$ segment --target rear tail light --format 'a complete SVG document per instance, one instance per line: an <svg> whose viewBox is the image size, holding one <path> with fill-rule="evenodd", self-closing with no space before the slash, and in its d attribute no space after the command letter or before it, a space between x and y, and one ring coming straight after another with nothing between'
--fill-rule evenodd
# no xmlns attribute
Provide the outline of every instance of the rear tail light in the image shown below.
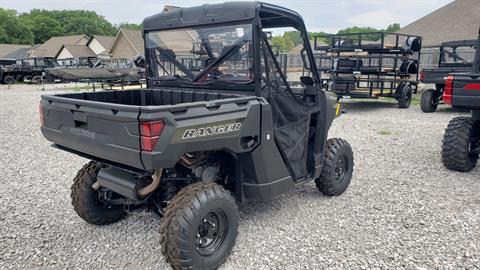
<svg viewBox="0 0 480 270"><path fill-rule="evenodd" d="M425 75L424 71L421 71L420 74L419 79L420 81L424 81L425 77Z"/></svg>
<svg viewBox="0 0 480 270"><path fill-rule="evenodd" d="M443 101L447 104L452 104L453 85L454 76L449 75L446 79L444 91L443 96Z"/></svg>
<svg viewBox="0 0 480 270"><path fill-rule="evenodd" d="M153 121L151 122L140 122L139 126L141 138L141 149L145 151L153 151L154 148L164 128L164 125L163 121Z"/></svg>
<svg viewBox="0 0 480 270"><path fill-rule="evenodd" d="M40 125L43 126L44 126L44 115L43 108L41 104L40 103L38 108L39 110L39 115Z"/></svg>

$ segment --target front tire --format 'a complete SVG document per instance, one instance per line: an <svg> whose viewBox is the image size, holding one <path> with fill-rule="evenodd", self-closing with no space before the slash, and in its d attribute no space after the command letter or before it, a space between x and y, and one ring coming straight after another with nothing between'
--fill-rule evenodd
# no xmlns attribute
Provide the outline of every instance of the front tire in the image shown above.
<svg viewBox="0 0 480 270"><path fill-rule="evenodd" d="M315 181L318 189L324 194L328 196L337 196L342 194L348 187L351 181L354 163L353 152L349 143L342 139L335 138L327 140L327 146L325 151L324 162L320 178Z"/></svg>
<svg viewBox="0 0 480 270"><path fill-rule="evenodd" d="M429 89L424 92L423 93L421 97L421 108L423 112L427 113L431 113L435 112L438 106L438 98L435 90L431 89Z"/></svg>
<svg viewBox="0 0 480 270"><path fill-rule="evenodd" d="M109 205L108 203L100 201L98 192L91 187L96 182L97 176L101 168L101 164L97 162L91 161L83 166L78 172L73 181L73 185L71 187L71 198L74 209L80 217L89 223L97 225L105 225L114 223L124 218L127 214L124 209L123 205Z"/></svg>
<svg viewBox="0 0 480 270"><path fill-rule="evenodd" d="M38 75L34 76L33 77L31 80L32 85L33 84L37 84L38 85L42 83L42 76Z"/></svg>
<svg viewBox="0 0 480 270"><path fill-rule="evenodd" d="M160 229L162 252L174 269L215 269L221 265L230 254L235 244L238 232L238 208L232 195L221 186L212 182L197 182L184 188L174 197L166 208Z"/></svg>
<svg viewBox="0 0 480 270"><path fill-rule="evenodd" d="M4 84L11 85L9 84L14 84L15 82L15 78L12 76L9 75L5 76L3 80Z"/></svg>
<svg viewBox="0 0 480 270"><path fill-rule="evenodd" d="M450 121L444 135L442 150L442 163L449 169L462 172L467 172L473 170L475 167L479 158L479 153L474 149L478 149L480 142L480 122L475 120L470 117L456 117Z"/></svg>

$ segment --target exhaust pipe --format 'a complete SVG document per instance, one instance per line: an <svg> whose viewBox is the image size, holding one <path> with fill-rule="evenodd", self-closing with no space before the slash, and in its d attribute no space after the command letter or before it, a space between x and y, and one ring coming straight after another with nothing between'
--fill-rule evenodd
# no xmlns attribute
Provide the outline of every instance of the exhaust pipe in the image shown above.
<svg viewBox="0 0 480 270"><path fill-rule="evenodd" d="M139 186L140 182L137 177L138 175L124 170L112 167L107 167L100 170L97 176L97 181L92 186L93 190L98 190L101 186L108 189L123 196L137 201L142 200L158 188L160 184L163 171L163 169L157 169L152 176L152 182L148 185L144 187Z"/></svg>
<svg viewBox="0 0 480 270"><path fill-rule="evenodd" d="M163 169L157 169L152 176L152 182L147 186L142 188L137 191L137 195L141 198L143 198L145 197L157 189L160 184L161 177L162 175Z"/></svg>

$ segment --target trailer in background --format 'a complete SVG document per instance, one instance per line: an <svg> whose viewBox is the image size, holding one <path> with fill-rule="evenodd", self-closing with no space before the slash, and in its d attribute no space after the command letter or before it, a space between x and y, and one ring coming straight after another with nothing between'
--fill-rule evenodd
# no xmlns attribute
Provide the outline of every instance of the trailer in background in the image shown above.
<svg viewBox="0 0 480 270"><path fill-rule="evenodd" d="M422 44L422 38L418 36L384 32L369 32L367 33L344 34L316 36L314 48L318 51L326 51L326 54L319 54L316 60L320 71L326 75L322 79L327 90L334 92L341 98L370 98L389 97L397 99L400 108L409 108L413 94L417 93L419 74L419 62ZM320 39L328 39L329 43L325 46L317 46ZM374 38L377 41L369 41Z"/></svg>

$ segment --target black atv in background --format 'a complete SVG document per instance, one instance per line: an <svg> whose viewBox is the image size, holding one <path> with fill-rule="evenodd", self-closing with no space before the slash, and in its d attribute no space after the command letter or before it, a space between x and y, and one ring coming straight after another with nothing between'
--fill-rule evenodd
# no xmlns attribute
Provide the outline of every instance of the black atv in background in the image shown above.
<svg viewBox="0 0 480 270"><path fill-rule="evenodd" d="M425 84L435 84L435 89L428 89L423 92L421 99L421 108L423 112L428 113L435 112L438 106L443 100L443 96L445 85L445 78L452 73L457 73L470 72L472 68L472 56L477 40L473 39L474 40L468 40L450 41L442 43L439 50L438 66L437 68L423 69L420 74L420 81Z"/></svg>
<svg viewBox="0 0 480 270"><path fill-rule="evenodd" d="M20 60L17 60L15 64L11 65L5 66L0 67L0 82L4 84L13 84L16 82L23 82L27 83L40 84L45 78L43 77L47 68L51 68L59 66L54 58L42 57L38 57L36 58L28 58Z"/></svg>
<svg viewBox="0 0 480 270"><path fill-rule="evenodd" d="M471 73L456 73L448 75L445 85L445 90L443 96L444 102L455 107L472 110L472 117L457 117L451 120L446 130L443 141L442 152L442 160L445 166L450 169L464 172L471 171L476 165L479 158L480 150L480 30L477 45L476 52Z"/></svg>
<svg viewBox="0 0 480 270"><path fill-rule="evenodd" d="M343 139L328 137L329 128L340 111L336 94L323 90L303 19L298 13L279 6L257 2L228 2L180 9L151 16L143 21L145 44L145 63L148 89L42 95L40 110L41 130L44 136L58 148L91 159L78 173L71 188L72 203L77 214L87 222L98 225L110 224L125 218L129 211L137 209L149 209L163 217L160 226L160 239L163 254L174 269L215 269L225 261L235 245L238 230L239 216L237 203L252 200L266 200L314 180L319 191L328 196L341 195L350 184L354 164L352 147ZM304 47L298 54L313 77L300 77L301 84L294 84L298 71L282 70L265 32L286 27L298 32ZM198 49L192 50L193 44L200 44Z"/></svg>

